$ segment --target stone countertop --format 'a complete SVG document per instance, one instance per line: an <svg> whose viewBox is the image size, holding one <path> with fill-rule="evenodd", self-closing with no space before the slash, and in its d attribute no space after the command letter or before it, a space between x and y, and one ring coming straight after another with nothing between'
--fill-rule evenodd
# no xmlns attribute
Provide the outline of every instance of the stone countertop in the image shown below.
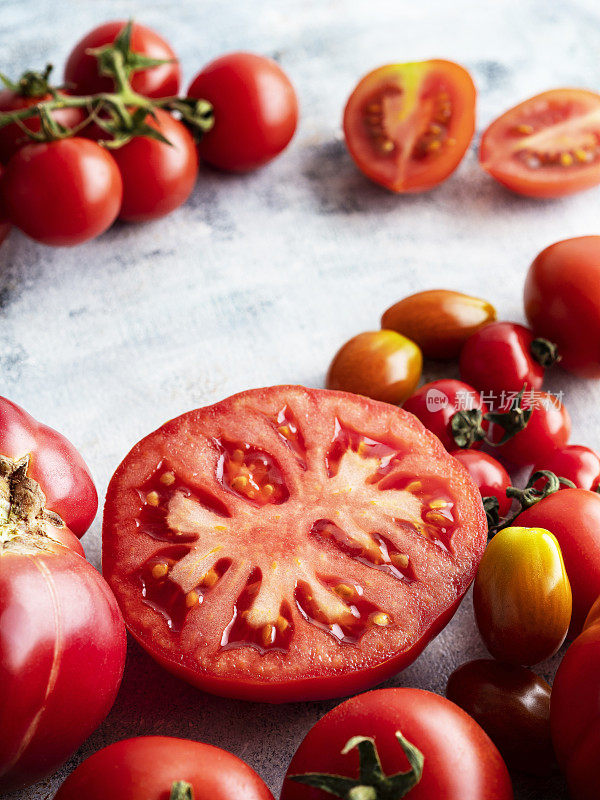
<svg viewBox="0 0 600 800"><path fill-rule="evenodd" d="M522 321L522 284L528 264L540 249L559 238L598 232L598 189L558 201L542 202L510 196L479 169L476 156L477 137L456 174L439 188L419 196L396 197L369 183L355 168L340 137L340 117L344 102L360 76L382 63L440 57L458 60L472 72L479 91L478 133L499 113L528 96L555 86L600 87L600 9L594 0L497 0L493 3L379 0L376 4L354 0L234 0L226 5L215 0L129 0L1 0L0 70L12 76L50 61L60 66L73 43L99 21L131 15L164 34L180 55L187 82L204 63L223 52L241 48L276 56L297 87L303 113L297 136L284 155L257 173L239 177L202 170L191 200L174 214L150 225L118 225L98 240L74 249L45 249L14 231L0 251L0 392L67 435L83 453L94 474L101 496L116 465L137 440L168 418L249 387L288 382L320 386L332 353L352 334L378 326L380 312L398 298L420 289L443 286L485 296L495 303L502 318ZM54 777L18 795L24 800L47 799L79 761L112 741L141 734L164 734L197 738L229 749L252 764L277 794L287 762L307 729L336 702L271 707L209 697L166 674L131 642L123 688L109 718ZM459 663L486 654L474 626L471 603L468 597L451 623L414 664L388 684L417 686L443 693L447 676ZM574 420L573 439L600 448L599 386L559 375L550 382L550 390L562 389ZM565 798L559 779L544 785L520 778L516 783L517 800ZM99 565L100 515L84 540L89 559ZM551 678L556 659L539 670Z"/></svg>

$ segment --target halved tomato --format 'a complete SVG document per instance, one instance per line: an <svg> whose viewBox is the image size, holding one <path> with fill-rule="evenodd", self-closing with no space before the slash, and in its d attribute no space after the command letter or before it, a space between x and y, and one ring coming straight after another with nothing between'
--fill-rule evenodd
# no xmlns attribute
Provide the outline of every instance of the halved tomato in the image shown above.
<svg viewBox="0 0 600 800"><path fill-rule="evenodd" d="M491 123L481 138L480 157L481 166L499 182L510 190L526 196L548 198L563 196L589 188L600 183L600 94L586 90L566 88L551 90L535 96L515 106Z"/></svg>
<svg viewBox="0 0 600 800"><path fill-rule="evenodd" d="M160 664L193 684L217 694L273 702L347 695L387 678L411 662L449 620L473 578L488 534L480 494L465 470L413 416L393 406L347 393L285 386L248 391L174 419L136 445L119 467L108 488L103 528L103 567L133 635Z"/></svg>
<svg viewBox="0 0 600 800"><path fill-rule="evenodd" d="M343 122L347 146L358 167L371 179L387 188L400 193L425 191L445 180L456 168L464 156L474 133L476 91L470 74L461 66L451 61L433 60L429 61L383 66L366 75L355 88L346 105Z"/></svg>

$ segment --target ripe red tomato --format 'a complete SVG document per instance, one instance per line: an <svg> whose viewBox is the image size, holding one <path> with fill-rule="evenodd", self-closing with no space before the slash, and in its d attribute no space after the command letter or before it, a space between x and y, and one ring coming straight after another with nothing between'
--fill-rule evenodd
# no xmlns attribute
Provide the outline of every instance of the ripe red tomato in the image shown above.
<svg viewBox="0 0 600 800"><path fill-rule="evenodd" d="M146 97L160 98L178 95L181 76L181 72L175 53L167 42L152 30L135 22L132 27L131 44L131 52L151 58L168 60L168 63L136 71L130 77L130 82L134 91ZM87 52L113 43L127 23L123 21L111 21L101 25L91 31L75 45L68 58L64 75L67 86L75 93L81 95L113 91L114 85L112 78L99 75L97 58Z"/></svg>
<svg viewBox="0 0 600 800"><path fill-rule="evenodd" d="M498 500L498 512L501 517L506 517L511 507L512 499L506 496L506 490L511 484L511 477L501 463L486 453L471 448L454 450L450 453L467 469L474 482L478 487L483 498L494 497Z"/></svg>
<svg viewBox="0 0 600 800"><path fill-rule="evenodd" d="M557 343L561 357L561 366L579 376L590 378L600 378L600 295L597 290L600 280L600 236L585 236L557 242L541 252L532 263L525 282L524 297L525 310L528 320L536 335L546 337Z"/></svg>
<svg viewBox="0 0 600 800"><path fill-rule="evenodd" d="M5 499L0 510L0 741L0 793L31 784L53 771L86 739L105 717L113 704L122 676L126 650L126 639L123 621L114 597L104 579L82 556L78 539L56 526L59 521L44 508L44 498L37 483L26 475L26 462L17 462L0 456L0 496Z"/></svg>
<svg viewBox="0 0 600 800"><path fill-rule="evenodd" d="M417 421L397 407L350 394L297 387L274 387L246 392L176 418L137 444L116 471L108 489L103 528L103 567L133 635L160 664L194 684L218 694L274 702L344 695L387 678L411 662L450 618L473 577L488 535L479 493L463 469Z"/></svg>
<svg viewBox="0 0 600 800"><path fill-rule="evenodd" d="M123 197L119 215L120 219L132 222L147 221L167 215L186 201L195 185L198 168L198 159L194 139L186 127L167 112L160 109L155 109L156 121L149 117L146 122L169 140L169 144L144 136L135 137L126 144L112 152L121 174L123 185Z"/></svg>
<svg viewBox="0 0 600 800"><path fill-rule="evenodd" d="M414 415L430 430L438 437L447 450L452 451L459 447L479 448L481 444L478 440L473 438L480 426L487 431L487 422L481 418L489 410L482 400L479 392L471 386L458 380L444 379L424 384L404 403L403 408ZM456 426L459 420L459 413L461 425ZM453 423L457 431L452 428Z"/></svg>
<svg viewBox="0 0 600 800"><path fill-rule="evenodd" d="M64 523L76 536L81 537L93 522L98 506L98 498L95 486L88 468L80 454L66 438L51 428L38 422L18 406L5 398L0 397L0 455L17 460L25 456L30 455L29 475L39 483L45 496L48 508L60 516Z"/></svg>
<svg viewBox="0 0 600 800"><path fill-rule="evenodd" d="M595 118L600 110L600 94L580 89L554 89L532 97L512 108L491 123L482 136L479 158L482 167L500 183L514 192L531 197L559 197L577 192L600 183L600 164L597 151L597 139L600 129Z"/></svg>
<svg viewBox="0 0 600 800"><path fill-rule="evenodd" d="M422 62L382 66L363 77L352 93L345 107L343 124L347 147L358 167L372 180L396 192L420 192L430 189L443 181L455 170L465 154L474 133L476 92L471 76L464 68L452 61L432 60Z"/></svg>
<svg viewBox="0 0 600 800"><path fill-rule="evenodd" d="M30 237L47 245L60 246L76 245L101 234L113 223L119 211L122 195L122 183L119 171L113 157L95 142L80 137L74 137L43 144L29 144L18 151L9 161L1 184L4 206L10 220Z"/></svg>
<svg viewBox="0 0 600 800"><path fill-rule="evenodd" d="M314 725L300 745L288 768L280 800L325 800L332 797L402 797L406 794L413 800L512 800L513 794L508 771L497 749L479 725L455 704L431 692L409 688L393 688L373 691L351 698L335 708ZM384 792L375 767L368 763L367 756L372 755L374 748L379 757L384 776L396 776L395 783L398 790ZM330 778L327 782L333 791L328 793L308 782L296 782L292 776L307 776L312 774ZM404 750L406 742L417 748L423 758L420 778L414 783L421 768L410 763ZM355 786L372 787L373 794L350 794ZM340 776L336 787L331 780L332 776ZM397 775L411 770L413 777ZM405 743L401 743L399 734L404 737Z"/></svg>
<svg viewBox="0 0 600 800"><path fill-rule="evenodd" d="M567 445L552 452L534 466L532 473L542 470L549 470L559 477L565 478L573 482L577 488L586 489L593 491L598 491L600 484L600 456L594 451L587 447L579 445Z"/></svg>
<svg viewBox="0 0 600 800"><path fill-rule="evenodd" d="M193 80L188 91L188 96L209 101L213 106L215 122L213 128L203 136L198 149L202 160L216 168L229 171L244 172L257 168L271 160L287 147L295 132L298 119L298 102L294 88L283 70L272 59L249 53L237 52L225 55L208 64Z"/></svg>
<svg viewBox="0 0 600 800"><path fill-rule="evenodd" d="M95 753L80 765L64 782L56 795L54 800L108 800L157 800L193 798L193 800L273 800L273 796L263 781L253 769L231 753L214 746L195 741L161 736L148 736L123 740L112 744Z"/></svg>
<svg viewBox="0 0 600 800"><path fill-rule="evenodd" d="M570 632L576 634L581 630L584 620L596 598L600 595L600 495L586 490L568 488L552 494L520 514L514 524L547 528L555 535L559 542L573 593L573 613Z"/></svg>

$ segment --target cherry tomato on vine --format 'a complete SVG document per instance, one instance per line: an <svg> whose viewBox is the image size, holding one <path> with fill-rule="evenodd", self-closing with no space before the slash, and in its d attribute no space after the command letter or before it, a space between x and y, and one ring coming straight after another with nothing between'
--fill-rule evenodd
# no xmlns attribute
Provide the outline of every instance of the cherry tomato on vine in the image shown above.
<svg viewBox="0 0 600 800"><path fill-rule="evenodd" d="M542 470L550 471L559 477L565 478L575 484L576 488L598 491L600 484L600 455L590 448L580 445L568 445L553 451L534 466L532 473Z"/></svg>
<svg viewBox="0 0 600 800"><path fill-rule="evenodd" d="M181 71L175 54L169 44L153 30L137 23L133 23L130 46L132 53L154 59L165 60L167 63L134 71L130 76L130 82L134 91L146 97L160 98L178 95L181 76ZM94 94L114 91L113 78L99 74L97 57L86 51L112 44L128 23L124 21L111 21L103 24L89 32L75 45L67 60L64 77L68 88L78 95Z"/></svg>
<svg viewBox="0 0 600 800"><path fill-rule="evenodd" d="M577 375L588 378L600 378L600 295L597 290L600 280L600 236L585 236L557 242L543 250L532 263L525 282L524 299L526 316L536 335L548 338L557 344L561 358L560 366Z"/></svg>
<svg viewBox="0 0 600 800"><path fill-rule="evenodd" d="M188 91L188 96L209 101L213 106L215 122L213 128L204 135L198 147L201 159L212 166L226 171L245 172L266 164L286 148L295 133L298 119L298 103L295 91L288 77L274 60L250 53L237 52L225 55L208 64L193 80Z"/></svg>
<svg viewBox="0 0 600 800"><path fill-rule="evenodd" d="M483 498L495 497L498 502L498 512L501 517L506 517L511 507L512 499L506 496L506 490L511 484L511 478L504 466L489 454L472 448L451 451L451 455L455 457L468 471L474 482L478 487Z"/></svg>
<svg viewBox="0 0 600 800"><path fill-rule="evenodd" d="M146 736L127 739L114 743L95 753L80 765L64 782L56 795L55 800L151 800L189 800L273 800L273 796L266 785L254 770L235 755L212 745L190 740L160 736Z"/></svg>
<svg viewBox="0 0 600 800"><path fill-rule="evenodd" d="M359 169L375 182L396 192L420 192L430 189L446 179L457 167L465 154L474 133L476 92L471 76L464 68L453 62L441 60L387 65L374 70L360 80L346 104L343 123L347 147Z"/></svg>
<svg viewBox="0 0 600 800"><path fill-rule="evenodd" d="M500 183L514 192L531 197L561 197L600 184L600 161L596 145L600 129L597 117L600 110L600 94L580 89L554 89L532 97L514 107L492 122L482 136L479 156L482 167Z"/></svg>
<svg viewBox="0 0 600 800"><path fill-rule="evenodd" d="M312 727L298 748L288 768L280 800L325 800L332 797L363 797L376 799L405 797L417 800L512 800L513 794L508 771L496 747L477 723L455 704L431 692L410 688L392 688L373 691L353 697L330 711Z"/></svg>
<svg viewBox="0 0 600 800"><path fill-rule="evenodd" d="M73 137L47 143L27 145L14 154L6 167L1 186L4 207L11 222L36 241L53 246L72 246L98 236L111 226L118 214L123 192L121 177L115 161L109 153L95 142L83 138Z"/></svg>
<svg viewBox="0 0 600 800"><path fill-rule="evenodd" d="M326 379L327 388L355 393L394 404L402 404L413 392L419 381L422 369L422 355L418 345L395 331L380 330L361 333L346 342L335 355L329 368Z"/></svg>

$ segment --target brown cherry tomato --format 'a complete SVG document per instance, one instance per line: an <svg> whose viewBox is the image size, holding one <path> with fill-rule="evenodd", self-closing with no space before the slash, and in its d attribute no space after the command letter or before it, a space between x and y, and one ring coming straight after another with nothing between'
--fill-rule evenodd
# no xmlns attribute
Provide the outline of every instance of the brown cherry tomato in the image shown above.
<svg viewBox="0 0 600 800"><path fill-rule="evenodd" d="M509 767L531 774L543 776L552 773L556 765L550 731L550 687L544 679L524 667L504 664L491 659L479 659L463 664L450 675L446 690L446 697L459 706L478 722L497 747Z"/></svg>
<svg viewBox="0 0 600 800"><path fill-rule="evenodd" d="M361 333L346 342L335 356L329 368L326 380L326 388L351 392L394 404L401 404L412 394L420 379L422 368L422 356L420 348L411 340L394 331L380 330Z"/></svg>
<svg viewBox="0 0 600 800"><path fill-rule="evenodd" d="M382 328L396 331L410 338L419 345L425 357L435 359L450 359L458 357L462 346L467 339L480 328L496 319L496 310L491 304L484 300L458 292L440 289L424 291L414 294L399 301L384 312L381 322Z"/></svg>
<svg viewBox="0 0 600 800"><path fill-rule="evenodd" d="M483 640L490 653L498 660L517 665L530 666L552 656L562 644L568 631L572 608L571 590L558 541L550 531L540 528L508 527L496 534L485 551L475 580L473 598L476 621Z"/></svg>

